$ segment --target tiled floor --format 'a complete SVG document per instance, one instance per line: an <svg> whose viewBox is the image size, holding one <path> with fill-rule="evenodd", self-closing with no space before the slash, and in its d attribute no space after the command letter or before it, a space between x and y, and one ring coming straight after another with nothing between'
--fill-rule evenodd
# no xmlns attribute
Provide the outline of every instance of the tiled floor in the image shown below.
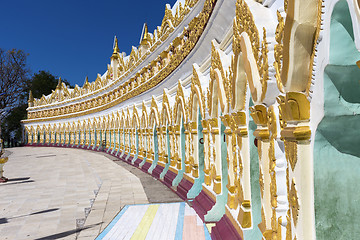
<svg viewBox="0 0 360 240"><path fill-rule="evenodd" d="M112 161L105 157L93 152L75 149L54 148L24 147L10 149L12 153L4 168L4 175L11 180L6 183L0 184L0 240L43 239L75 239L78 234L77 227L77 218L79 224L84 224L85 210L91 210L88 216L83 230L77 239L94 239L105 226L111 221L114 216L124 205L129 204L147 203L148 201L139 178Z"/></svg>
<svg viewBox="0 0 360 240"><path fill-rule="evenodd" d="M43 147L10 148L12 153L4 168L4 175L9 178L9 182L0 184L0 240L47 239L68 239L93 240L105 229L122 208L131 210L122 217L120 223L125 217L130 219L122 223L116 229L121 232L126 231L126 239L207 239L203 224L194 211L184 203L178 203L150 205L144 205L150 202L154 203L167 202L182 201L179 197L154 178L131 166L119 161L113 162L114 158L104 154L80 149ZM135 213L129 215L131 211ZM108 239L117 239L113 237Z"/></svg>

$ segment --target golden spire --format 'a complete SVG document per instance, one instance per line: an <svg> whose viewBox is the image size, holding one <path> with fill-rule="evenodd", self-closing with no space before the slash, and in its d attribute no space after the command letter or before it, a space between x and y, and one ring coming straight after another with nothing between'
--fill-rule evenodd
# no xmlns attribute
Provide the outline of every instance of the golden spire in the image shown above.
<svg viewBox="0 0 360 240"><path fill-rule="evenodd" d="M113 53L111 57L112 58L118 58L119 56L119 50L117 37L115 36L114 40L114 44Z"/></svg>
<svg viewBox="0 0 360 240"><path fill-rule="evenodd" d="M114 49L113 53L118 53L119 52L118 43L117 37L115 35L114 44Z"/></svg>
<svg viewBox="0 0 360 240"><path fill-rule="evenodd" d="M62 83L61 77L59 77L58 84L56 88L59 89L61 89Z"/></svg>
<svg viewBox="0 0 360 240"><path fill-rule="evenodd" d="M144 23L144 27L141 43L141 45L145 45L150 43L151 41L151 36L148 32L148 28L146 23Z"/></svg>
<svg viewBox="0 0 360 240"><path fill-rule="evenodd" d="M87 91L89 87L90 83L89 85L88 78L88 76L86 76L85 81L82 88Z"/></svg>
<svg viewBox="0 0 360 240"><path fill-rule="evenodd" d="M144 37L145 39L148 33L148 27L146 22L144 25Z"/></svg>
<svg viewBox="0 0 360 240"><path fill-rule="evenodd" d="M29 92L29 102L33 102L34 100L33 95L31 89Z"/></svg>
<svg viewBox="0 0 360 240"><path fill-rule="evenodd" d="M31 107L35 106L34 105L34 99L31 89L29 92L28 106Z"/></svg>

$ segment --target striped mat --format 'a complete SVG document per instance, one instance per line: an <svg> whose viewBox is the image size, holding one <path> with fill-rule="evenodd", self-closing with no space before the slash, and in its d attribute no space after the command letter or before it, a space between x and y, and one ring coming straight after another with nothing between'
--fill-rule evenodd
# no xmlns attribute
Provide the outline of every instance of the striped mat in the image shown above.
<svg viewBox="0 0 360 240"><path fill-rule="evenodd" d="M138 240L144 239L149 240L202 240L202 239L211 240L210 235L205 225L197 215L195 211L184 202L179 203L144 204L138 205L128 205L123 208L96 239L97 240L115 240L119 239Z"/></svg>

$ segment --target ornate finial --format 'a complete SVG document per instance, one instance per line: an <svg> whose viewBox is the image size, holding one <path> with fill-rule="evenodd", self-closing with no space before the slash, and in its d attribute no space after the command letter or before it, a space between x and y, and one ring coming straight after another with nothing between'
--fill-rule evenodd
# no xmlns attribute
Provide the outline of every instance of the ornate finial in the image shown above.
<svg viewBox="0 0 360 240"><path fill-rule="evenodd" d="M144 23L144 25L143 29L141 43L139 44L144 45L146 45L150 43L151 41L151 37L149 33L148 32L148 28L146 23Z"/></svg>
<svg viewBox="0 0 360 240"><path fill-rule="evenodd" d="M119 52L118 43L117 37L115 35L114 42L114 49L113 53L118 53Z"/></svg>
<svg viewBox="0 0 360 240"><path fill-rule="evenodd" d="M86 89L88 88L89 84L88 80L88 76L86 76L85 81L83 85L83 88Z"/></svg>
<svg viewBox="0 0 360 240"><path fill-rule="evenodd" d="M61 77L59 77L58 84L56 88L59 89L61 89L62 83Z"/></svg>
<svg viewBox="0 0 360 240"><path fill-rule="evenodd" d="M119 50L117 37L115 35L114 40L114 42L113 53L111 57L112 58L118 58L119 56Z"/></svg>
<svg viewBox="0 0 360 240"><path fill-rule="evenodd" d="M157 109L158 107L155 99L153 95L152 98L151 103L151 107Z"/></svg>
<svg viewBox="0 0 360 240"><path fill-rule="evenodd" d="M31 89L29 92L29 102L33 102L34 100L33 95Z"/></svg>
<svg viewBox="0 0 360 240"><path fill-rule="evenodd" d="M29 92L28 106L31 107L35 106L34 105L34 99L31 89Z"/></svg>

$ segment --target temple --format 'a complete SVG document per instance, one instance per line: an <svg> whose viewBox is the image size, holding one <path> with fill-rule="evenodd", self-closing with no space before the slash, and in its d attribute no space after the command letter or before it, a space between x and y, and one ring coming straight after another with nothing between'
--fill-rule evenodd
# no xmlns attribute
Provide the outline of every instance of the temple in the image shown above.
<svg viewBox="0 0 360 240"><path fill-rule="evenodd" d="M163 22L151 33L145 24L139 47L133 47L130 55L121 54L115 38L113 50L109 49L110 60L106 72L89 81L87 76L82 87L69 88L60 79L57 88L49 95L35 100L30 93L27 119L23 120L24 138L28 145L68 147L107 152L147 172L172 189L194 209L205 223L214 223L211 232L212 239L355 239L359 236L360 208L358 202L360 198L360 72L360 0L178 0L173 7L166 5Z"/></svg>

